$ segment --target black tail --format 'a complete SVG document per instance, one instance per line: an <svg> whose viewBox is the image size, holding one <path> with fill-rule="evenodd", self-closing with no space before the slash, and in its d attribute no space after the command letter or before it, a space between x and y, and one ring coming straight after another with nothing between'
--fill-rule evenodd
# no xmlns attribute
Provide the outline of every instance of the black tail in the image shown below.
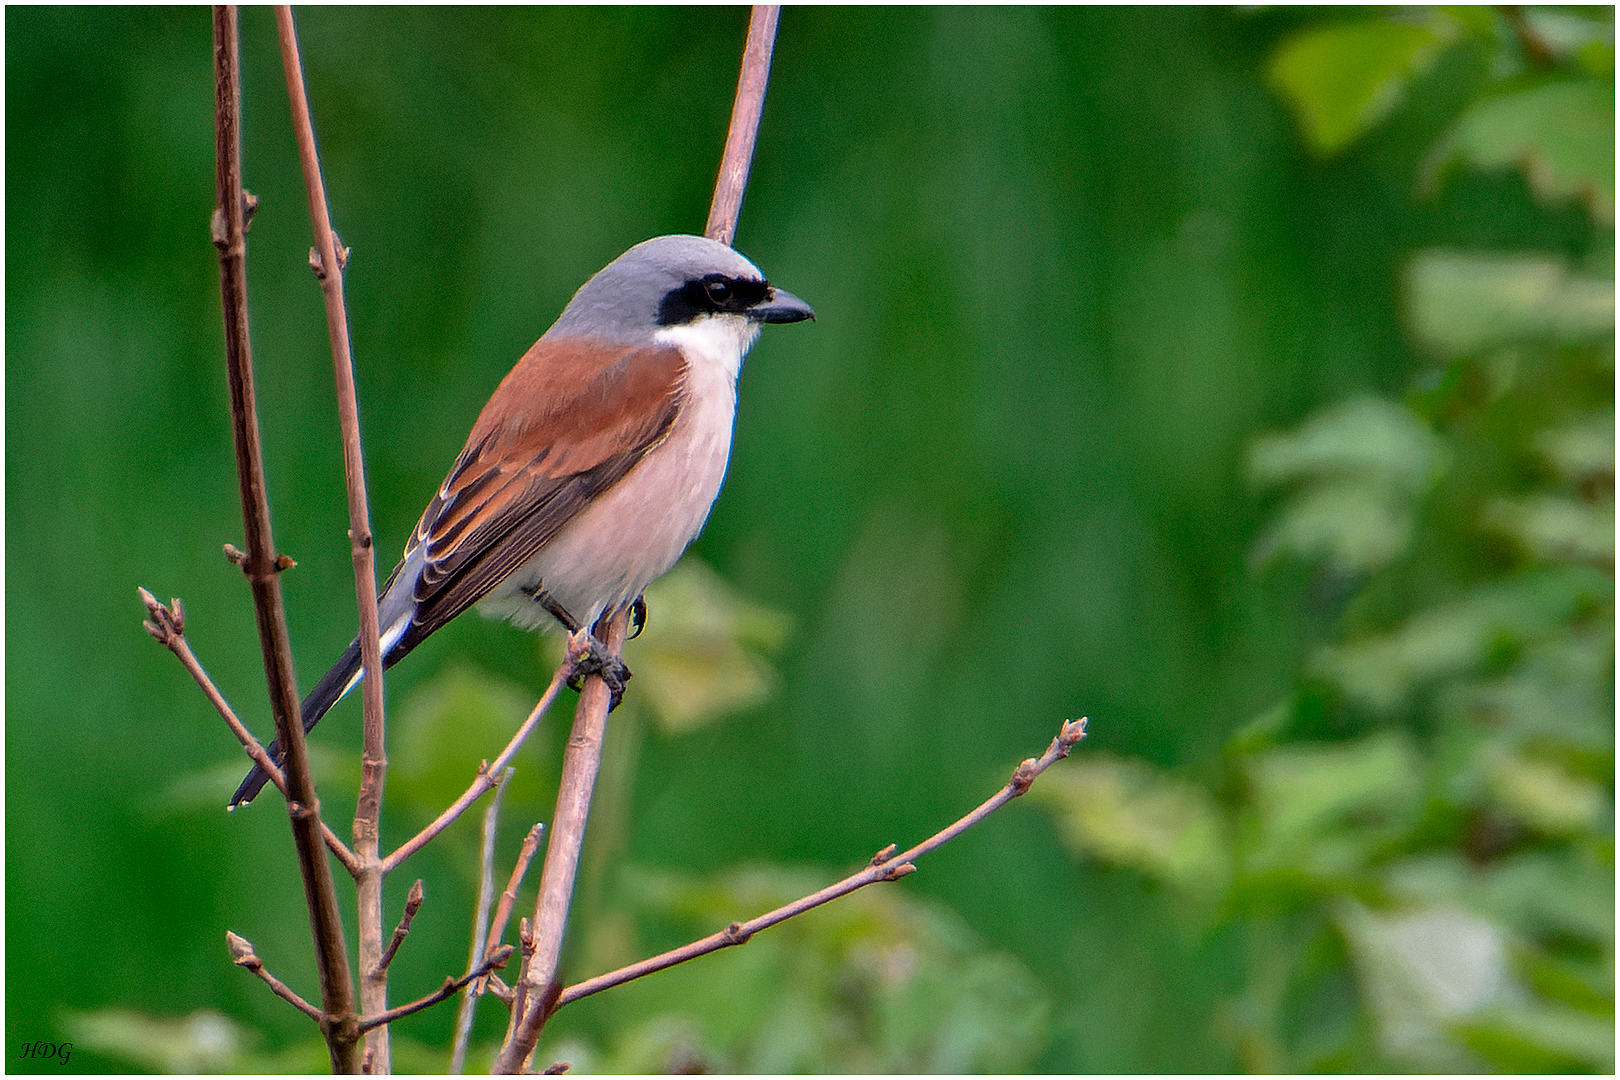
<svg viewBox="0 0 1620 1080"><path fill-rule="evenodd" d="M359 643L357 638L304 699L301 705L301 714L304 731L309 732L346 691L352 678L362 668ZM241 784L227 806L231 809L250 802L269 780L268 774L256 764ZM277 739L266 750L279 767L284 761L284 753ZM392 666L390 662L385 662L384 667Z"/></svg>

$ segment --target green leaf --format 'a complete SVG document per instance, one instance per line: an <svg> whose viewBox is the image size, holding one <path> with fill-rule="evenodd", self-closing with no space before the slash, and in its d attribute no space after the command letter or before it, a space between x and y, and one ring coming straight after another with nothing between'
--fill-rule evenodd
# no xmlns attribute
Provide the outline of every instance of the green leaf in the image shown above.
<svg viewBox="0 0 1620 1080"><path fill-rule="evenodd" d="M1248 476L1257 486L1270 487L1293 482L1348 479L1382 483L1416 495L1428 487L1443 461L1443 450L1437 438L1410 410L1375 397L1357 397L1323 410L1292 431L1264 436L1253 444L1248 461Z"/></svg>
<svg viewBox="0 0 1620 1080"><path fill-rule="evenodd" d="M1407 822L1417 807L1422 785L1421 763L1405 736L1391 731L1348 742L1279 748L1255 759L1248 765L1253 816L1246 867L1251 870L1297 869L1313 875L1328 876L1350 873L1362 867L1371 850Z"/></svg>
<svg viewBox="0 0 1620 1080"><path fill-rule="evenodd" d="M1409 81L1429 66L1452 36L1449 21L1437 20L1425 23L1378 20L1304 30L1284 42L1273 57L1269 73L1272 82L1295 110L1310 146L1324 156L1342 149L1378 122L1395 106Z"/></svg>
<svg viewBox="0 0 1620 1080"><path fill-rule="evenodd" d="M1504 1007L1479 1020L1460 1022L1453 1027L1459 1038L1499 1070L1510 1072L1614 1072L1614 1021L1564 1006L1551 1004L1524 1004Z"/></svg>
<svg viewBox="0 0 1620 1080"><path fill-rule="evenodd" d="M626 645L625 658L635 674L635 697L648 701L658 722L669 732L687 731L724 716L753 707L768 698L776 683L775 671L765 656L781 647L790 626L787 616L741 600L723 579L699 560L689 556L647 590L648 619L646 632Z"/></svg>
<svg viewBox="0 0 1620 1080"><path fill-rule="evenodd" d="M1599 480L1606 476L1611 486L1615 465L1615 417L1612 411L1605 415L1595 416L1569 427L1543 432L1535 440L1536 448L1559 472L1567 483L1580 484Z"/></svg>
<svg viewBox="0 0 1620 1080"><path fill-rule="evenodd" d="M1261 563L1285 552L1305 559L1326 558L1344 570L1376 569L1402 550L1411 534L1415 501L1440 472L1446 458L1440 442L1410 410L1376 398L1354 398L1317 414L1293 431L1265 436L1252 444L1247 468L1251 481L1263 487L1295 483L1302 489L1282 507L1274 523L1255 546L1254 559Z"/></svg>
<svg viewBox="0 0 1620 1080"><path fill-rule="evenodd" d="M1135 868L1172 886L1205 898L1219 894L1229 873L1228 854L1211 796L1202 786L1164 775L1143 762L1090 752L1047 776L1031 790L1034 798L1054 811L1064 839L1074 850L1114 864Z"/></svg>
<svg viewBox="0 0 1620 1080"><path fill-rule="evenodd" d="M1563 260L1554 256L1501 254L1432 250L1416 254L1406 270L1405 287L1410 323L1420 344L1444 356L1470 355L1492 346L1549 337L1561 341L1583 341L1611 336L1614 328L1614 283L1573 274Z"/></svg>
<svg viewBox="0 0 1620 1080"><path fill-rule="evenodd" d="M1342 571L1377 569L1403 550L1412 532L1413 512L1408 501L1396 498L1383 486L1352 483L1334 483L1310 488L1284 506L1276 520L1255 545L1253 557L1256 563L1265 563L1283 552L1305 560L1326 560Z"/></svg>
<svg viewBox="0 0 1620 1080"><path fill-rule="evenodd" d="M180 1074L227 1073L303 1074L324 1072L330 1068L329 1051L317 1036L270 1054L257 1050L265 1041L261 1034L217 1012L203 1009L184 1017L170 1018L128 1009L111 1008L82 1013L68 1013L63 1019L63 1029L76 1049L131 1063L149 1071ZM66 1060L60 1063L63 1072L73 1071Z"/></svg>
<svg viewBox="0 0 1620 1080"><path fill-rule="evenodd" d="M1496 800L1517 818L1536 831L1552 835L1578 834L1599 827L1607 801L1603 788L1592 780L1573 775L1556 763L1509 753L1492 762L1490 770L1491 788Z"/></svg>
<svg viewBox="0 0 1620 1080"><path fill-rule="evenodd" d="M1502 933L1493 923L1461 909L1440 907L1393 913L1374 912L1350 900L1338 905L1337 920L1352 951L1357 978L1377 1025L1380 1044L1386 1053L1409 1068L1425 1071L1465 1071L1475 1064L1447 1030L1449 1025L1487 1010L1512 997L1516 989L1507 967L1507 953Z"/></svg>
<svg viewBox="0 0 1620 1080"><path fill-rule="evenodd" d="M1596 505L1564 496L1543 494L1523 499L1496 501L1486 509L1484 523L1516 541L1532 555L1547 561L1578 561L1612 565L1614 555L1615 515L1612 501Z"/></svg>
<svg viewBox="0 0 1620 1080"><path fill-rule="evenodd" d="M1534 571L1504 582L1482 587L1459 600L1422 611L1393 633L1371 636L1321 650L1313 664L1317 671L1375 709L1392 709L1420 684L1441 676L1462 672L1478 665L1505 643L1523 643L1544 634L1597 601L1612 597L1612 582L1602 574L1585 566Z"/></svg>
<svg viewBox="0 0 1620 1080"><path fill-rule="evenodd" d="M1612 79L1582 78L1541 84L1483 100L1470 107L1436 146L1426 173L1431 187L1446 168L1457 160L1482 170L1516 165L1523 170L1535 193L1547 202L1578 198L1598 220L1612 223L1614 216L1614 85Z"/></svg>
<svg viewBox="0 0 1620 1080"><path fill-rule="evenodd" d="M414 690L390 719L389 799L433 814L458 797L475 776L481 761L493 759L527 717L538 695L499 677L467 666L451 666ZM507 795L525 801L540 800L546 778L535 755L528 755L512 779Z"/></svg>

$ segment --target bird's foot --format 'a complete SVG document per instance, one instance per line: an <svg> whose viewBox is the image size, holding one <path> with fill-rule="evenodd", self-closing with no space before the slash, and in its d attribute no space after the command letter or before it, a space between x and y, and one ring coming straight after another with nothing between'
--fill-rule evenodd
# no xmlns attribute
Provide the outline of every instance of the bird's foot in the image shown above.
<svg viewBox="0 0 1620 1080"><path fill-rule="evenodd" d="M567 651L570 669L566 685L577 691L581 690L586 677L593 674L599 675L610 690L610 712L618 706L632 673L620 658L585 628L570 635Z"/></svg>

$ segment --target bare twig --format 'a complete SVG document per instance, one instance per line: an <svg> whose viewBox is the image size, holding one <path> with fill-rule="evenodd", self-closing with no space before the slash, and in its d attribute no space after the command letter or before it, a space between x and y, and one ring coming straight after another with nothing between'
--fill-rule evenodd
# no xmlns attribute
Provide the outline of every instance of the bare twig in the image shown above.
<svg viewBox="0 0 1620 1080"><path fill-rule="evenodd" d="M148 610L149 619L142 624L156 640L175 655L198 684L235 735L250 758L266 772L271 781L285 797L286 791L286 777L258 741L239 719L193 653L184 634L184 610L178 597L172 600L172 608L161 604L146 588L137 589ZM321 833L326 845L351 874L357 874L359 867L353 853L323 821Z"/></svg>
<svg viewBox="0 0 1620 1080"><path fill-rule="evenodd" d="M401 921L396 927L389 943L383 953L378 965L378 969L372 973L374 977L382 975L409 933L411 924L424 899L423 882L418 878L408 891Z"/></svg>
<svg viewBox="0 0 1620 1080"><path fill-rule="evenodd" d="M526 835L508 882L500 897L486 937L488 950L499 946L514 906L517 893L544 834L544 823L536 823ZM492 993L510 1008L516 999L516 992L492 974L473 982L465 1001L472 1004L485 993ZM458 1018L457 1039L453 1052L451 1072L456 1075L464 1069L466 1044L469 1039L473 1005L464 1005L462 1015ZM527 919L522 919L520 937L522 948L519 975L520 982L534 951L534 941Z"/></svg>
<svg viewBox="0 0 1620 1080"><path fill-rule="evenodd" d="M569 662L565 661L555 672L550 683L524 723L492 764L481 765L477 777L461 797L429 825L382 860L383 873L391 872L454 821L481 796L494 788L496 784L494 777L501 773L519 750L552 702L568 675Z"/></svg>
<svg viewBox="0 0 1620 1080"><path fill-rule="evenodd" d="M479 985L483 988L481 992L495 997L509 1008L511 1007L514 999L514 990L498 976L492 974L475 984L475 991Z"/></svg>
<svg viewBox="0 0 1620 1080"><path fill-rule="evenodd" d="M251 943L232 932L226 931L227 943L233 958L233 963L255 974L269 986L272 991L317 1022L324 1025L325 1017L319 1009L308 1002L269 972L256 954Z"/></svg>
<svg viewBox="0 0 1620 1080"><path fill-rule="evenodd" d="M558 797L536 902L534 926L535 954L521 980L528 1000L525 1010L515 1010L509 1037L496 1061L495 1072L517 1072L526 1066L562 985L557 980L563 938L606 729L611 692L599 674L588 677L580 694L572 730L565 753ZM621 610L600 619L593 630L612 656L618 657L627 633L628 611Z"/></svg>
<svg viewBox="0 0 1620 1080"><path fill-rule="evenodd" d="M353 826L355 847L362 869L357 878L361 1009L366 1014L379 1014L387 1007L386 962L381 960L384 875L378 860L381 804L386 766L382 679L373 542L370 526L342 272L348 251L340 251L333 231L317 151L291 7L279 5L276 16L294 130L311 214L315 243L312 258L324 298L333 363L348 498L349 530L357 600L362 667L363 730L362 773ZM367 1040L373 1071L380 1073L392 1072L385 1029Z"/></svg>
<svg viewBox="0 0 1620 1080"><path fill-rule="evenodd" d="M755 145L769 73L780 5L756 5L752 9L736 95L724 152L704 236L730 245L733 241Z"/></svg>
<svg viewBox="0 0 1620 1080"><path fill-rule="evenodd" d="M527 917L520 917L519 926L519 950L520 960L517 978L512 986L511 1011L508 1028L509 1041L518 1019L525 1013L528 998L526 975L536 950L536 944L531 923Z"/></svg>
<svg viewBox="0 0 1620 1080"><path fill-rule="evenodd" d="M473 938L468 963L469 967L476 965L486 954L490 910L494 896L494 854L499 812L508 784L516 769L508 766L497 783L495 793L484 814L480 863L480 884L473 925ZM480 980L479 984L463 996L456 1023L449 1072L456 1075L462 1072L479 990L484 980Z"/></svg>
<svg viewBox="0 0 1620 1080"><path fill-rule="evenodd" d="M536 823L525 837L508 883L498 900L488 939L492 943L499 944L502 938L523 879L537 850L545 829L543 823Z"/></svg>
<svg viewBox="0 0 1620 1080"><path fill-rule="evenodd" d="M228 375L247 555L242 568L250 583L274 718L285 756L289 814L312 925L325 1017L322 1023L335 1072L355 1072L360 1066L353 990L333 879L324 855L318 801L309 769L286 623L279 588L279 564L272 537L257 419L248 328L245 263L247 202L242 187L240 144L240 92L237 15L234 5L214 8L216 99L217 203L213 231L220 261Z"/></svg>
<svg viewBox="0 0 1620 1080"><path fill-rule="evenodd" d="M413 1002L397 1007L377 1016L361 1019L359 1026L363 1034L443 1001L476 979L503 967L513 952L512 946L503 946L474 970L458 979L446 978L444 985L437 991Z"/></svg>
<svg viewBox="0 0 1620 1080"><path fill-rule="evenodd" d="M896 855L894 844L879 852L868 867L826 888L746 922L732 924L724 930L687 945L567 988L559 997L558 1007L632 980L724 948L745 943L755 933L876 882L896 880L915 871L914 861L941 846L1024 792L1052 764L1065 757L1085 735L1086 719L1065 722L1043 757L1026 760L1017 767L1008 783L996 794L967 815L906 852Z"/></svg>

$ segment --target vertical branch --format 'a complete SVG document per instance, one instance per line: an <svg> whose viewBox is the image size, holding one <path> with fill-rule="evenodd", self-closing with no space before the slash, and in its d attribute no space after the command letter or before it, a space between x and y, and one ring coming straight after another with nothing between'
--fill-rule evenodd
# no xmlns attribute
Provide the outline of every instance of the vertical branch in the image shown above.
<svg viewBox="0 0 1620 1080"><path fill-rule="evenodd" d="M247 553L242 567L250 582L277 734L286 750L287 805L304 884L320 975L324 1034L328 1041L334 1072L357 1072L359 1066L357 1020L345 944L330 867L324 853L318 802L309 769L286 624L279 587L277 555L273 543L257 420L247 316L245 259L248 207L241 183L239 45L236 7L227 5L214 8L216 95L217 206L213 226L214 241L219 250L228 375Z"/></svg>
<svg viewBox="0 0 1620 1080"><path fill-rule="evenodd" d="M780 5L757 5L752 8L733 111L719 174L704 235L728 245L732 244L749 173L762 111L780 9Z"/></svg>
<svg viewBox="0 0 1620 1080"><path fill-rule="evenodd" d="M519 985L517 1001L525 1003L521 1009L515 1003L508 1038L495 1064L496 1073L522 1072L562 989L558 977L564 933L604 739L611 693L599 675L587 678L578 701L574 723L566 749L559 792L537 896L534 928L535 952ZM593 629L612 656L618 656L627 635L628 612L624 610L603 617Z"/></svg>
<svg viewBox="0 0 1620 1080"><path fill-rule="evenodd" d="M493 1067L496 1073L519 1073L526 1068L545 1024L556 1007L562 987L558 978L563 938L606 726L610 692L600 677L591 676L581 694L565 757L557 804L537 898L534 931L535 951L515 989L514 1005L506 1041ZM705 235L729 245L733 239L757 135L780 7L761 4L753 8L732 117ZM626 636L628 614L622 610L599 622L595 630L612 655L617 656Z"/></svg>
<svg viewBox="0 0 1620 1080"><path fill-rule="evenodd" d="M362 775L353 827L355 850L362 870L357 877L362 1011L369 1017L387 1012L386 966L381 964L383 923L383 871L379 859L379 821L386 767L382 676L372 532L370 528L349 335L343 295L343 269L348 251L339 249L329 215L291 8L281 4L275 11L298 151L309 201L315 243L312 258L324 297L333 360L348 499L350 537L358 608L362 665L363 732ZM371 1072L391 1072L387 1026L383 1026L366 1035Z"/></svg>
<svg viewBox="0 0 1620 1080"><path fill-rule="evenodd" d="M494 902L494 854L499 811L508 783L515 772L515 767L508 767L498 780L494 795L484 815L482 833L480 886L474 915L473 936L467 970L475 970L486 958L491 908ZM454 1034L449 1074L463 1073L466 1051L478 997L476 984L463 995Z"/></svg>

